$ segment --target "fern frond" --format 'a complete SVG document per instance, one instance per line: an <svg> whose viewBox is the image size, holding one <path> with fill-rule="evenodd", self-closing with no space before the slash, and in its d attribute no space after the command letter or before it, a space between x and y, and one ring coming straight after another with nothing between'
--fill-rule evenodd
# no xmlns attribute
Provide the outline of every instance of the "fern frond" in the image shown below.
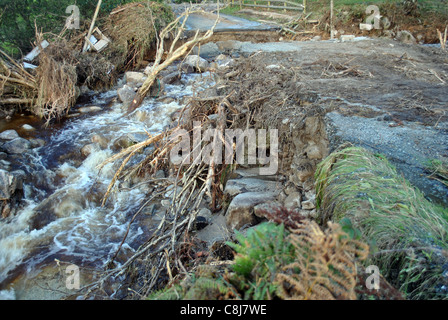
<svg viewBox="0 0 448 320"><path fill-rule="evenodd" d="M277 291L278 296L284 299L322 300L337 299L356 299L355 289L357 276L355 262L355 258L362 260L366 259L369 251L368 245L356 240L350 239L342 230L341 225L329 223L329 227L324 233L314 221L306 220L296 229L292 229L287 239L295 247L296 258L294 262L284 266L281 271L276 277Z"/></svg>

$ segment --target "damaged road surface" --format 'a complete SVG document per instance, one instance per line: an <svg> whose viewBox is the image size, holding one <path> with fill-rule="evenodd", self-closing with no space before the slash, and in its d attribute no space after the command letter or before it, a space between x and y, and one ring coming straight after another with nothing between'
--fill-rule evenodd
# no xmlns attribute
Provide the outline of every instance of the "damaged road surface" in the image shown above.
<svg viewBox="0 0 448 320"><path fill-rule="evenodd" d="M410 182L421 189L429 200L448 206L448 188L442 183L429 177L431 173L426 169L428 162L434 159L446 160L448 156L448 94L448 54L439 48L420 45L409 45L394 41L378 39L355 38L353 42L325 41L257 43L234 41L227 41L225 49L221 53L246 56L257 69L267 76L289 70L293 76L290 81L294 81L299 88L301 101L296 104L305 104L304 109L313 109L321 115L326 129L326 135L322 137L328 140L328 149L319 151L323 154L328 154L346 141L366 148L389 159ZM286 103L266 110L266 117L282 119L282 122L272 122L271 125L284 126L288 122L293 123L296 116L294 108ZM277 84L277 95L287 97L295 96L287 83ZM248 81L253 75L240 70L241 74L237 78L241 81ZM306 150L294 150L306 158ZM217 42L218 47L222 47L221 43ZM285 128L290 135L290 128ZM280 144L279 149L286 148ZM301 157L297 153L293 157Z"/></svg>

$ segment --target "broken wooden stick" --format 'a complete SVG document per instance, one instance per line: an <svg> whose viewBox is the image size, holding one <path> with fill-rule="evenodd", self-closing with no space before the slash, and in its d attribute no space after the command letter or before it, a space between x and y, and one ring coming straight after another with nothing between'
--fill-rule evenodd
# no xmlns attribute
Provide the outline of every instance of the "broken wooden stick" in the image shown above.
<svg viewBox="0 0 448 320"><path fill-rule="evenodd" d="M86 40L89 40L94 28L95 23L101 4L102 0L99 0L92 20L88 33L86 37ZM82 52L86 52L89 45L88 41L85 41Z"/></svg>
<svg viewBox="0 0 448 320"><path fill-rule="evenodd" d="M443 36L442 33L437 28L437 31L438 35L442 50L446 50L446 45L448 33L448 24L446 27Z"/></svg>

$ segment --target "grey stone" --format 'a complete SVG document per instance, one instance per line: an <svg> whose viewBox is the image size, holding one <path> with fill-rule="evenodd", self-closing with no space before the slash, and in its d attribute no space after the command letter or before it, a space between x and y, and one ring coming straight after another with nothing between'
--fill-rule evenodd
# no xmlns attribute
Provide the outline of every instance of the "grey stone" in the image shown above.
<svg viewBox="0 0 448 320"><path fill-rule="evenodd" d="M270 192L278 194L281 190L277 187L277 183L274 181L268 181L255 178L249 178L236 179L227 181L224 191L224 193L231 196L235 196L242 193L249 192Z"/></svg>
<svg viewBox="0 0 448 320"><path fill-rule="evenodd" d="M177 197L178 196L182 190L182 187L178 186L175 188L174 189L174 185L171 185L167 187L166 190L167 191L164 196L166 197L164 198L170 198L174 196L175 193Z"/></svg>
<svg viewBox="0 0 448 320"><path fill-rule="evenodd" d="M207 70L207 71L216 72L214 71L218 70L219 67L217 63L215 62L211 62L209 65L208 69Z"/></svg>
<svg viewBox="0 0 448 320"><path fill-rule="evenodd" d="M126 134L119 137L113 141L111 149L114 151L119 151L124 148L126 148L132 145L134 142L129 135Z"/></svg>
<svg viewBox="0 0 448 320"><path fill-rule="evenodd" d="M182 63L180 69L182 72L187 74L192 73L195 71L195 68L192 66L185 63Z"/></svg>
<svg viewBox="0 0 448 320"><path fill-rule="evenodd" d="M213 122L214 121L218 120L219 116L218 114L212 114L208 115L209 120Z"/></svg>
<svg viewBox="0 0 448 320"><path fill-rule="evenodd" d="M133 88L127 85L124 85L123 87L117 90L117 94L120 101L124 103L126 103L131 102L134 98L136 93Z"/></svg>
<svg viewBox="0 0 448 320"><path fill-rule="evenodd" d="M14 154L20 154L28 150L32 147L32 145L28 140L19 137L5 143L2 147L7 153Z"/></svg>
<svg viewBox="0 0 448 320"><path fill-rule="evenodd" d="M194 68L194 70L198 71L199 72L205 72L207 69L209 65L208 61L204 59L197 55L190 55L186 57L184 64L185 64Z"/></svg>
<svg viewBox="0 0 448 320"><path fill-rule="evenodd" d="M213 43L214 42L210 42L200 46L200 48L197 46L193 48L192 53L192 54L197 55L204 58L211 58L221 54L221 52L217 44Z"/></svg>
<svg viewBox="0 0 448 320"><path fill-rule="evenodd" d="M307 153L307 158L310 159L322 159L324 155L324 150L321 150L321 148L315 144L310 144L305 150L306 155Z"/></svg>
<svg viewBox="0 0 448 320"><path fill-rule="evenodd" d="M267 213L265 212L272 212L281 208L281 203L280 203L276 201L271 201L267 202L264 202L255 206L254 209L254 215L260 218L266 218L265 214Z"/></svg>
<svg viewBox="0 0 448 320"><path fill-rule="evenodd" d="M229 53L233 51L238 51L242 46L242 42L235 40L226 40L224 41L218 41L216 44L217 46L221 52Z"/></svg>
<svg viewBox="0 0 448 320"><path fill-rule="evenodd" d="M231 202L227 210L226 215L226 221L227 225L230 229L234 229L238 230L246 225L251 225L255 223L257 218L254 214L254 207L259 204L265 202L274 200L276 196L276 193L270 192L248 192L246 193L238 194Z"/></svg>
<svg viewBox="0 0 448 320"><path fill-rule="evenodd" d="M31 131L35 130L35 128L28 124L24 124L22 127L24 130Z"/></svg>
<svg viewBox="0 0 448 320"><path fill-rule="evenodd" d="M144 141L148 139L149 139L149 137L147 133L141 132L135 132L133 133L128 133L127 135L132 143L139 143Z"/></svg>
<svg viewBox="0 0 448 320"><path fill-rule="evenodd" d="M217 64L219 69L223 69L229 67L231 67L235 64L235 60L228 56L224 55L219 55L219 56L215 58L215 60Z"/></svg>
<svg viewBox="0 0 448 320"><path fill-rule="evenodd" d="M34 138L29 140L32 146L32 148L36 148L41 147L45 145L45 140L38 138Z"/></svg>
<svg viewBox="0 0 448 320"><path fill-rule="evenodd" d="M11 172L11 174L15 177L17 182L16 187L16 189L18 189L22 190L23 188L23 182L26 178L26 174L25 171L21 170L16 170Z"/></svg>
<svg viewBox="0 0 448 320"><path fill-rule="evenodd" d="M408 44L416 44L417 42L415 38L409 31L403 30L402 31L398 31L396 35L396 39L401 42Z"/></svg>
<svg viewBox="0 0 448 320"><path fill-rule="evenodd" d="M137 87L141 86L146 79L147 78L145 74L143 72L139 72L129 71L125 73L126 83L128 86L133 87Z"/></svg>
<svg viewBox="0 0 448 320"><path fill-rule="evenodd" d="M98 151L99 149L97 144L91 143L92 144L88 144L82 147L80 151L83 156L87 157L94 152Z"/></svg>
<svg viewBox="0 0 448 320"><path fill-rule="evenodd" d="M108 145L109 142L107 138L100 134L96 134L91 137L91 142L99 145L101 149L106 149Z"/></svg>
<svg viewBox="0 0 448 320"><path fill-rule="evenodd" d="M211 221L210 220L212 216L212 211L207 208L203 208L199 210L198 215L199 216L204 217L207 221Z"/></svg>
<svg viewBox="0 0 448 320"><path fill-rule="evenodd" d="M300 208L301 206L301 193L299 192L293 192L289 194L284 201L284 206L289 209L293 209Z"/></svg>
<svg viewBox="0 0 448 320"><path fill-rule="evenodd" d="M164 170L158 170L155 174L155 178L160 179L162 179L166 177L165 174Z"/></svg>
<svg viewBox="0 0 448 320"><path fill-rule="evenodd" d="M175 84L180 82L180 76L178 71L174 71L166 75L162 78L162 82L166 84Z"/></svg>
<svg viewBox="0 0 448 320"><path fill-rule="evenodd" d="M0 200L9 200L12 196L17 188L18 184L18 180L17 177L5 170L0 169Z"/></svg>
<svg viewBox="0 0 448 320"><path fill-rule="evenodd" d="M315 195L316 197L315 191L313 188L312 190L306 191L305 192L305 196L306 200L310 200L315 201Z"/></svg>
<svg viewBox="0 0 448 320"><path fill-rule="evenodd" d="M0 133L0 139L7 140L11 140L15 139L19 137L18 133L14 130L10 129L11 130L6 130Z"/></svg>
<svg viewBox="0 0 448 320"><path fill-rule="evenodd" d="M11 163L8 161L4 160L0 160L0 168L5 170L9 170L10 168Z"/></svg>
<svg viewBox="0 0 448 320"><path fill-rule="evenodd" d="M310 210L315 209L315 204L313 200L307 200L302 202L301 201L301 205L302 209L306 210Z"/></svg>

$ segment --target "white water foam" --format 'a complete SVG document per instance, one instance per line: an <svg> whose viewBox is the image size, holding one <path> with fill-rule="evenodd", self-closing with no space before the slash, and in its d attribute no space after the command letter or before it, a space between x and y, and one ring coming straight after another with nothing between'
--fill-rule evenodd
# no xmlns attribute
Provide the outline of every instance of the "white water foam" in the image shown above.
<svg viewBox="0 0 448 320"><path fill-rule="evenodd" d="M157 134L170 124L170 117L173 112L180 110L183 106L174 101L167 104L148 98L137 111L127 117L123 117L124 111L121 103L115 103L97 114L84 116L67 121L63 128L57 131L45 146L32 150L28 156L27 174L33 175L36 181L41 181L43 185L50 185L59 179L58 185L51 186L55 189L51 191L37 189L32 183L24 183L24 206L15 216L6 221L0 222L0 283L6 279L10 271L25 262L27 272L33 272L50 259L60 254L85 263L104 263L117 249L127 230L130 218L139 208L147 196L145 190L133 189L123 189L118 192L114 189L110 196L111 199L105 207L94 201L89 200L94 187L103 193L110 182L120 164L108 164L99 171L97 166L113 154L112 147L114 140L122 135L137 134L144 138L146 133ZM77 154L84 145L91 143L91 137L96 134L102 134L109 142L107 148L93 152L79 164L69 156L63 161L57 160L70 153ZM169 97L178 98L186 95L190 95L199 90L193 83L195 79L206 79L210 74L184 76L183 81L186 85L167 85L166 90ZM130 231L121 250L132 252L135 248L131 244L137 242L144 232L141 226L134 226ZM54 220L48 223L38 230L32 228L30 224L37 214L49 214L54 214ZM94 97L92 103L101 105L116 95L116 90L112 90ZM15 297L12 290L0 292L7 297ZM214 85L209 79L207 85ZM142 122L142 112L145 116Z"/></svg>

